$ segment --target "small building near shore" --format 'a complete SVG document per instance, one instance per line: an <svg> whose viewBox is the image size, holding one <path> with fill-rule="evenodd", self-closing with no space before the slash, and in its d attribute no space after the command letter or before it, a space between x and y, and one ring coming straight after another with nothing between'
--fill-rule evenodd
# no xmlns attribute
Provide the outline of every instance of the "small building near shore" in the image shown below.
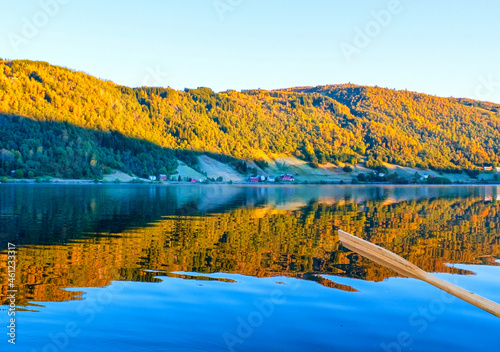
<svg viewBox="0 0 500 352"><path fill-rule="evenodd" d="M167 180L167 176L165 174L161 174L160 173L159 178L161 181L165 181Z"/></svg>
<svg viewBox="0 0 500 352"><path fill-rule="evenodd" d="M429 175L427 174L423 174L425 175L420 176L419 180L422 181L426 181L429 177Z"/></svg>
<svg viewBox="0 0 500 352"><path fill-rule="evenodd" d="M157 179L157 177L152 175L150 175L149 178L150 181L156 181Z"/></svg>
<svg viewBox="0 0 500 352"><path fill-rule="evenodd" d="M259 181L259 177L255 176L257 177L249 177L248 180L250 182L254 182L258 183Z"/></svg>
<svg viewBox="0 0 500 352"><path fill-rule="evenodd" d="M283 174L280 176L280 180L283 181L287 181L291 182L295 181L295 179L293 175L289 174Z"/></svg>

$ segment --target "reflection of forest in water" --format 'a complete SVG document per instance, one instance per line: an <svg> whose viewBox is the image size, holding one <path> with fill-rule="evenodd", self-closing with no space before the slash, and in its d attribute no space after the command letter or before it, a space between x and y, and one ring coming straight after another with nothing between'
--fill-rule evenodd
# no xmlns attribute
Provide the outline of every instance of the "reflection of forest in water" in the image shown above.
<svg viewBox="0 0 500 352"><path fill-rule="evenodd" d="M207 273L226 272L262 277L283 275L312 280L327 286L350 290L315 274L330 274L378 281L396 274L340 247L335 231L337 227L367 239L397 253L428 272L459 272L444 263L493 263L500 255L500 205L495 188L460 189L442 188L429 188L426 195L420 196L422 189L412 188L387 189L374 187L365 189L308 187L300 188L256 188L232 187L208 189L203 187L195 188L88 188L57 190L41 188L33 191L18 189L3 197L0 204L4 221L1 230L10 235L14 230L17 235L11 241L26 244L18 252L17 282L21 283L18 301L26 305L28 301L59 301L77 298L75 293L61 290L66 287L102 287L114 280L154 281L157 274L143 270L180 271ZM6 256L1 255L2 295L7 291ZM52 197L50 202L43 200Z"/></svg>

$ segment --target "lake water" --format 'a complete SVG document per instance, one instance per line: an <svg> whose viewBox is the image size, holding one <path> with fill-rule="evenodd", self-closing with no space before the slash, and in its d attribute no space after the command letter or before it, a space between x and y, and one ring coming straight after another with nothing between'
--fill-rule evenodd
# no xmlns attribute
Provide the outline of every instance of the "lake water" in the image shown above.
<svg viewBox="0 0 500 352"><path fill-rule="evenodd" d="M500 351L500 319L419 280L405 278L339 245L336 229L342 229L391 250L434 275L500 303L500 187L488 186L430 187L392 186L269 186L191 185L187 186L121 185L17 185L1 184L0 189L0 273L2 297L0 351L390 351ZM8 343L9 318L7 247L8 242L16 245L16 346Z"/></svg>

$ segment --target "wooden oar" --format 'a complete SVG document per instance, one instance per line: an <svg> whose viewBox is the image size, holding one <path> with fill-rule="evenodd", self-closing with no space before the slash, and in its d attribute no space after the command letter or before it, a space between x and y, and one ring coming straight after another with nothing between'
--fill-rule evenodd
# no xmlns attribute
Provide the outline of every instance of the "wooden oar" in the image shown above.
<svg viewBox="0 0 500 352"><path fill-rule="evenodd" d="M379 264L389 268L400 274L405 276L422 280L443 290L500 318L500 304L487 299L474 293L435 277L426 272L399 256L374 244L352 235L339 229L338 234L340 240L345 247Z"/></svg>

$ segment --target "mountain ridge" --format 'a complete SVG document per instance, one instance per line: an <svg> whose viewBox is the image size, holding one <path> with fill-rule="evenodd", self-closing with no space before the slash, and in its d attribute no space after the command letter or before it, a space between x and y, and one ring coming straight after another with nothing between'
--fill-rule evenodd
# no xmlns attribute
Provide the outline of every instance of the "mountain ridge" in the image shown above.
<svg viewBox="0 0 500 352"><path fill-rule="evenodd" d="M197 156L206 153L244 173L246 162L273 160L282 155L294 156L307 162L314 167L328 162L339 165L363 162L370 168L388 162L403 166L458 172L464 169L477 170L484 165L497 165L500 160L500 105L463 98L441 98L420 93L348 84L266 90L227 91L215 93L209 88L187 89L180 91L169 88L151 87L129 88L80 72L38 61L0 61L0 110L2 131L0 138L0 173L6 174L12 169L21 169L36 175L47 174L64 177L99 177L113 168L143 176L160 172L174 173L179 159L194 167L197 163ZM31 133L25 129L24 123L30 125Z"/></svg>

